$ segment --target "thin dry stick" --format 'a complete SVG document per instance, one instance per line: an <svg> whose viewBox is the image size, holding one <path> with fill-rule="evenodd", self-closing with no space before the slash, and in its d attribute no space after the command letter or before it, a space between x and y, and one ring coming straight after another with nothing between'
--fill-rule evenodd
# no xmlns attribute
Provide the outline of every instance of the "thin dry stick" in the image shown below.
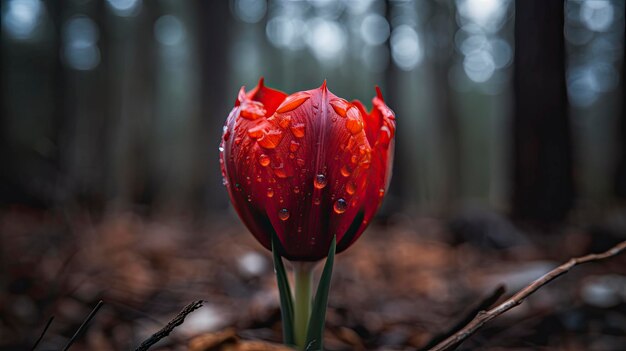
<svg viewBox="0 0 626 351"><path fill-rule="evenodd" d="M204 300L199 300L193 302L189 304L175 317L164 327L160 330L155 333L149 338L142 342L140 346L135 349L135 351L146 351L153 345L162 339L168 336L176 327L181 325L184 321L186 316L202 306Z"/></svg>
<svg viewBox="0 0 626 351"><path fill-rule="evenodd" d="M626 249L626 241L623 241L609 250L599 254L591 254L577 258L573 258L534 281L501 304L487 311L482 311L470 322L464 327L431 349L431 351L439 351L452 350L462 342L473 334L486 323L503 313L522 303L527 297L535 292L540 288L558 277L566 273L575 266L586 263L606 259L617 255Z"/></svg>
<svg viewBox="0 0 626 351"><path fill-rule="evenodd" d="M506 291L504 285L498 285L489 296L485 298L452 327L448 330L435 336L424 346L419 350L428 350L457 332L464 327L474 319L478 313L493 306Z"/></svg>
<svg viewBox="0 0 626 351"><path fill-rule="evenodd" d="M54 319L54 316L51 316L48 321L39 337L33 346L32 345L31 351L34 351L37 347L43 338L49 328L51 324Z"/></svg>
<svg viewBox="0 0 626 351"><path fill-rule="evenodd" d="M78 337L86 328L88 324L93 318L98 311L102 306L104 301L100 300L96 306L87 317L83 322L75 333L72 337L68 342L63 351L67 351L70 347L75 341Z"/></svg>

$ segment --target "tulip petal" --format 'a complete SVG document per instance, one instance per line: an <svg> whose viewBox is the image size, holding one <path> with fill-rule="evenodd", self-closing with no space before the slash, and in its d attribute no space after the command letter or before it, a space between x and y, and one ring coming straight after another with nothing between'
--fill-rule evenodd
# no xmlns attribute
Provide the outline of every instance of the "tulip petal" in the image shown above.
<svg viewBox="0 0 626 351"><path fill-rule="evenodd" d="M266 117L273 115L279 105L284 101L287 96L288 95L280 91L269 88L264 85L264 78L261 78L257 86L247 94L248 99L259 102L263 104L266 110Z"/></svg>
<svg viewBox="0 0 626 351"><path fill-rule="evenodd" d="M337 252L342 251L359 237L381 202L380 189L385 189L389 173L387 165L395 124L389 117L389 112L380 95L373 100L375 108L368 114L359 102L350 103L332 94L324 83L320 88L297 93L285 98L283 93L264 87L262 79L258 87L247 94L241 90L235 107L228 118L222 145L223 170L230 196L239 214L250 230L266 248L270 249L270 235L275 231L281 245L276 248L279 254L290 260L313 261L326 257L332 237L337 236ZM384 132L388 137L388 142L380 142Z"/></svg>

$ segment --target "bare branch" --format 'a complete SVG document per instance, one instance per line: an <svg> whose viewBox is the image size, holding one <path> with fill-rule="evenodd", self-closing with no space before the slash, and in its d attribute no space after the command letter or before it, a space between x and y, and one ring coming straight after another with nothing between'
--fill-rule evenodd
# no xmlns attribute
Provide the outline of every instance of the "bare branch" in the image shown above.
<svg viewBox="0 0 626 351"><path fill-rule="evenodd" d="M75 333L64 348L63 351L67 351L70 347L80 335L87 327L88 323L92 320L95 315L102 306L103 305L103 301L101 299L98 303L83 322Z"/></svg>
<svg viewBox="0 0 626 351"><path fill-rule="evenodd" d="M421 348L421 350L428 350L453 335L473 320L480 312L489 308L495 304L500 297L506 292L504 285L498 285L490 295L486 297L451 328L445 332L444 332L433 337L426 345Z"/></svg>
<svg viewBox="0 0 626 351"><path fill-rule="evenodd" d="M188 315L197 309L201 307L204 301L203 300L199 300L193 302L189 304L181 311L164 327L160 330L155 333L149 338L142 342L140 346L135 349L135 351L146 351L153 345L162 339L166 337L177 327L181 325L184 321L187 315Z"/></svg>
<svg viewBox="0 0 626 351"><path fill-rule="evenodd" d="M481 311L464 327L431 349L431 351L439 351L452 350L473 334L486 323L523 302L529 296L548 283L560 276L566 273L575 266L590 262L603 260L617 255L626 249L626 241L623 241L604 253L591 254L577 258L573 258L537 279L505 301L497 306L487 311Z"/></svg>
<svg viewBox="0 0 626 351"><path fill-rule="evenodd" d="M51 316L48 321L39 337L33 346L32 345L31 351L34 351L37 347L43 338L49 328L51 324L54 319L54 316Z"/></svg>

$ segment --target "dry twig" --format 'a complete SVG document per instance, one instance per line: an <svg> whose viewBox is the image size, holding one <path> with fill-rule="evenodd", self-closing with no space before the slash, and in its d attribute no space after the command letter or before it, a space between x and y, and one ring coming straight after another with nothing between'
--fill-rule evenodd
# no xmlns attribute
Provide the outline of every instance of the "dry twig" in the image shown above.
<svg viewBox="0 0 626 351"><path fill-rule="evenodd" d="M433 337L426 345L421 348L421 350L429 350L433 347L457 332L473 320L480 312L489 308L495 304L500 297L506 292L504 285L498 285L490 295L485 298L452 327L447 331Z"/></svg>
<svg viewBox="0 0 626 351"><path fill-rule="evenodd" d="M177 327L181 325L184 321L187 315L188 315L197 309L201 307L204 301L203 300L199 300L193 302L189 304L181 311L164 327L160 330L155 333L143 342L142 342L140 346L135 349L135 351L146 351L153 345L162 339L166 337Z"/></svg>
<svg viewBox="0 0 626 351"><path fill-rule="evenodd" d="M31 351L34 351L37 347L43 338L49 328L51 324L54 319L54 316L51 316L48 321L39 337L33 346L32 345Z"/></svg>
<svg viewBox="0 0 626 351"><path fill-rule="evenodd" d="M70 347L80 335L86 328L88 324L93 318L98 311L102 306L103 305L103 301L101 299L98 303L83 322L64 348L63 351L67 351Z"/></svg>
<svg viewBox="0 0 626 351"><path fill-rule="evenodd" d="M439 351L452 350L473 334L486 323L523 302L525 298L537 291L540 288L560 276L566 273L575 266L586 263L606 259L617 255L626 249L626 241L623 241L604 253L595 254L591 254L577 258L573 258L537 279L505 301L497 306L489 310L480 312L464 327L443 341L432 348L431 351Z"/></svg>

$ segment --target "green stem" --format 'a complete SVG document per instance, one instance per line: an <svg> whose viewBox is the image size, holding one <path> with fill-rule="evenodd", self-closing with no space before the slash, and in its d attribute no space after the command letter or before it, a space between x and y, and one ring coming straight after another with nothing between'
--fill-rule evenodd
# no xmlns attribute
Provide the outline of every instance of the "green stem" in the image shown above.
<svg viewBox="0 0 626 351"><path fill-rule="evenodd" d="M296 345L299 350L304 350L306 340L308 324L311 308L311 288L313 264L306 262L294 262L295 288L294 315L294 319L295 339Z"/></svg>

